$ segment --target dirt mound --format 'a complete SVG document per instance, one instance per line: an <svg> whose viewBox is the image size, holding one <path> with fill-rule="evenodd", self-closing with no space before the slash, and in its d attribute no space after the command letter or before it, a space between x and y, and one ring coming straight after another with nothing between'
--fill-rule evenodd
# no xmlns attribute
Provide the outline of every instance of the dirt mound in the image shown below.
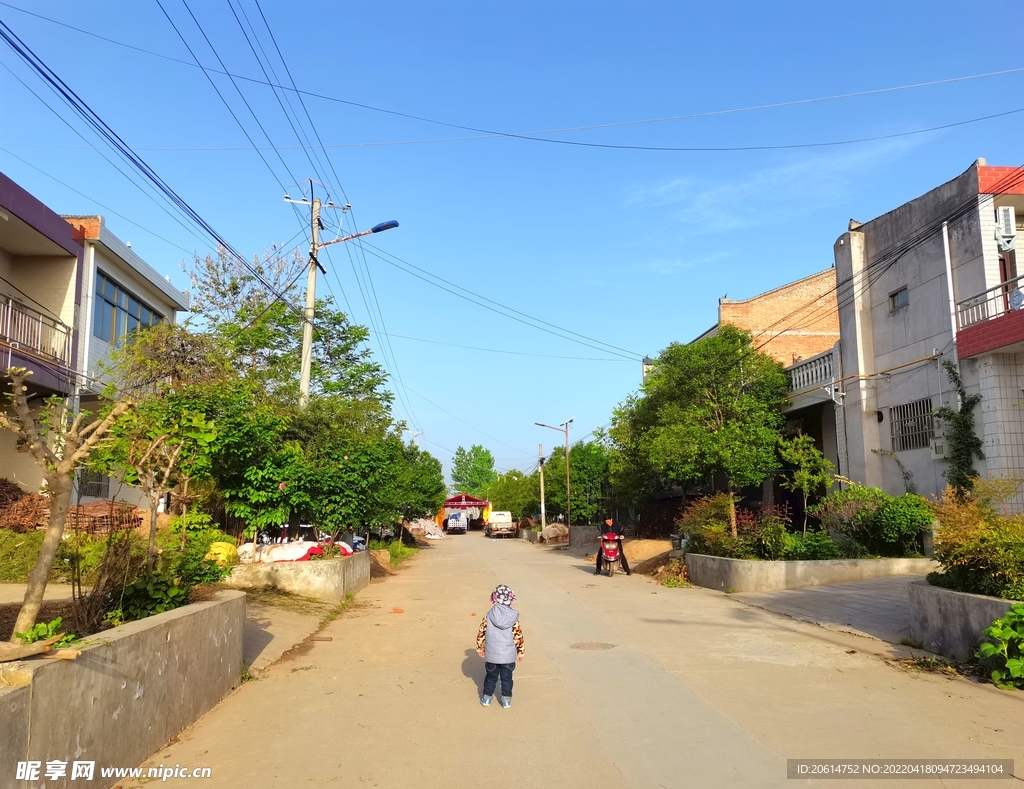
<svg viewBox="0 0 1024 789"><path fill-rule="evenodd" d="M0 478L0 509L3 509L28 495L18 484L5 478Z"/></svg>
<svg viewBox="0 0 1024 789"><path fill-rule="evenodd" d="M665 554L671 549L671 541L654 539L626 539L623 546L626 557L632 568L636 564L641 563L653 557ZM596 558L596 550L586 558L591 561Z"/></svg>
<svg viewBox="0 0 1024 789"><path fill-rule="evenodd" d="M27 494L0 510L0 528L6 528L18 533L33 530L38 526L45 526L49 515L49 501L44 497L37 494Z"/></svg>
<svg viewBox="0 0 1024 789"><path fill-rule="evenodd" d="M392 566L390 554L388 550L370 550L371 568L371 578L381 578L398 574L398 569Z"/></svg>

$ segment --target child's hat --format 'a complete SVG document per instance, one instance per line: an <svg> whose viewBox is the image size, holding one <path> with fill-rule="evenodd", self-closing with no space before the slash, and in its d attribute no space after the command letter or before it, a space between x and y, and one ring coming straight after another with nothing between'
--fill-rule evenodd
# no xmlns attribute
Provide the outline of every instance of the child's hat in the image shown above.
<svg viewBox="0 0 1024 789"><path fill-rule="evenodd" d="M496 587L490 598L491 603L502 604L508 606L512 605L516 600L516 596L512 589L503 584Z"/></svg>

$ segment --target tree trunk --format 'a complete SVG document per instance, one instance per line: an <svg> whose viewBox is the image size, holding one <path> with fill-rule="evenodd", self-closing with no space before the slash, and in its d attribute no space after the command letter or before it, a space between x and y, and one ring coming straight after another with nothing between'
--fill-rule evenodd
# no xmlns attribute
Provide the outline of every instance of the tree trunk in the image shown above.
<svg viewBox="0 0 1024 789"><path fill-rule="evenodd" d="M807 509L809 497L808 493L804 491L803 500L803 534L806 535L807 533L807 528L808 516Z"/></svg>
<svg viewBox="0 0 1024 789"><path fill-rule="evenodd" d="M730 498L729 503L729 508L730 530L732 537L736 538L738 534L736 511L736 501L731 481L728 486L728 493Z"/></svg>
<svg viewBox="0 0 1024 789"><path fill-rule="evenodd" d="M53 474L45 475L50 501L50 510L47 528L40 552L35 564L29 574L25 596L14 627L13 632L28 632L35 624L42 603L45 590L62 537L68 513L72 486L70 476ZM12 633L11 642L18 642Z"/></svg>
<svg viewBox="0 0 1024 789"><path fill-rule="evenodd" d="M147 572L152 574L155 563L156 549L157 522L158 514L157 510L159 502L162 496L153 496L150 499L150 529L147 556Z"/></svg>

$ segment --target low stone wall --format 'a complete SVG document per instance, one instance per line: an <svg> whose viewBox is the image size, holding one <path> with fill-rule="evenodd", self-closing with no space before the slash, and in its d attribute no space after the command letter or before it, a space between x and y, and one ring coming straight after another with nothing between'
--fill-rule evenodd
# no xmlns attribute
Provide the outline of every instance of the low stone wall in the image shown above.
<svg viewBox="0 0 1024 789"><path fill-rule="evenodd" d="M569 540L570 548L586 548L597 545L599 541L599 537L602 532L601 527L591 526L572 526L570 529L570 538Z"/></svg>
<svg viewBox="0 0 1024 789"><path fill-rule="evenodd" d="M519 538L535 543L539 540L540 532L532 530L524 530L520 529L518 533Z"/></svg>
<svg viewBox="0 0 1024 789"><path fill-rule="evenodd" d="M863 580L879 577L902 575L924 575L937 569L937 564L931 559L858 559L799 561L756 561L725 558L690 553L685 555L688 577L695 585L724 591L747 592L784 590Z"/></svg>
<svg viewBox="0 0 1024 789"><path fill-rule="evenodd" d="M1016 601L975 594L962 593L934 586L924 581L910 583L909 592L911 607L911 638L922 643L923 649L965 662L972 657L985 629L995 620L1003 616Z"/></svg>
<svg viewBox="0 0 1024 789"><path fill-rule="evenodd" d="M4 664L4 676L11 684L0 689L0 786L14 785L17 762L55 760L68 762L67 777L44 782L49 789L72 787L107 789L118 783L117 778L101 779L102 767L137 767L217 703L240 683L245 599L242 592L222 591L211 601L193 604L113 629L88 639L80 657L75 661L35 660ZM93 780L69 780L72 761L96 762Z"/></svg>
<svg viewBox="0 0 1024 789"><path fill-rule="evenodd" d="M297 562L277 562L236 565L222 584L241 589L271 587L303 596L341 601L345 601L347 594L354 594L368 585L370 580L370 554L366 551L360 551L349 557Z"/></svg>

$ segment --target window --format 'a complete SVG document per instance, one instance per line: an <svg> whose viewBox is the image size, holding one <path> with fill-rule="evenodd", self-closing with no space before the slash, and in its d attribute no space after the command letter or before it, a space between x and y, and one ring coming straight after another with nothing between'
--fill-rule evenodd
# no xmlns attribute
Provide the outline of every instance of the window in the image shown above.
<svg viewBox="0 0 1024 789"><path fill-rule="evenodd" d="M890 311L892 312L907 306L909 303L908 289L904 287L890 294L889 299Z"/></svg>
<svg viewBox="0 0 1024 789"><path fill-rule="evenodd" d="M915 449L929 448L934 428L932 406L932 399L929 397L903 405L890 407L890 419L892 443L892 449L896 452Z"/></svg>
<svg viewBox="0 0 1024 789"><path fill-rule="evenodd" d="M87 469L80 469L78 473L78 496L81 498L87 497L106 498L109 496L109 487L110 477Z"/></svg>
<svg viewBox="0 0 1024 789"><path fill-rule="evenodd" d="M147 328L160 322L163 317L141 301L135 296L101 272L97 272L93 321L93 335L105 342L113 344L127 334L140 328Z"/></svg>

